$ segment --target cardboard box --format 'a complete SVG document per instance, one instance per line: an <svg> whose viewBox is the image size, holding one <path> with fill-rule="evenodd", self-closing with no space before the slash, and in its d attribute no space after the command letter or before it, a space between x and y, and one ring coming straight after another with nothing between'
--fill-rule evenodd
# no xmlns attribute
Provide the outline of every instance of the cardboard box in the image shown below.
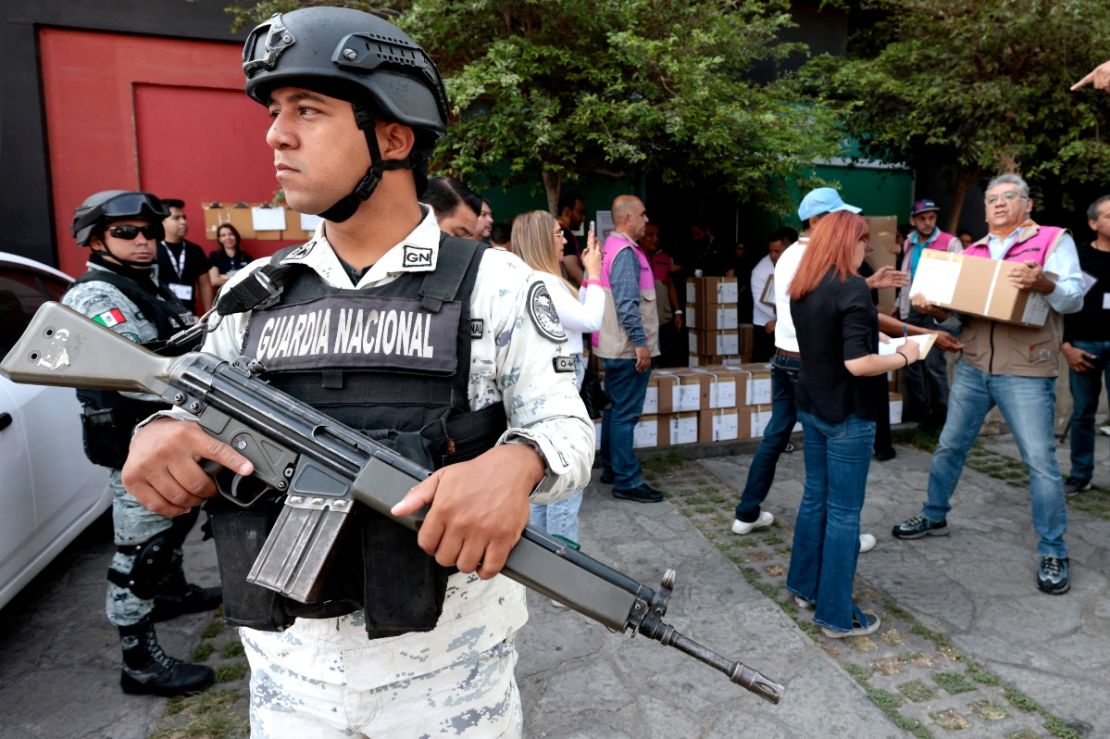
<svg viewBox="0 0 1110 739"><path fill-rule="evenodd" d="M742 355L737 354L731 355L710 355L688 354L688 367L700 369L709 366L722 366L739 367L743 364Z"/></svg>
<svg viewBox="0 0 1110 739"><path fill-rule="evenodd" d="M739 418L740 412L736 407L728 409L715 409L703 410L698 413L698 443L708 443L722 441L735 440L739 438Z"/></svg>
<svg viewBox="0 0 1110 739"><path fill-rule="evenodd" d="M686 305L725 304L737 304L739 300L738 283L736 277L702 277L698 278L688 278L686 288Z"/></svg>
<svg viewBox="0 0 1110 739"><path fill-rule="evenodd" d="M717 364L697 369L710 377L710 384L707 409L727 409L747 405L747 388L750 374L742 369Z"/></svg>
<svg viewBox="0 0 1110 739"><path fill-rule="evenodd" d="M720 331L692 330L688 332L689 351L691 354L720 356L740 354L739 335L738 329Z"/></svg>
<svg viewBox="0 0 1110 739"><path fill-rule="evenodd" d="M891 425L896 425L902 423L903 407L903 397L898 393L893 392L889 394L889 419Z"/></svg>
<svg viewBox="0 0 1110 739"><path fill-rule="evenodd" d="M748 386L746 396L748 405L754 406L772 403L771 370L769 364L756 363L742 365L742 369L746 370L749 374Z"/></svg>
<svg viewBox="0 0 1110 739"><path fill-rule="evenodd" d="M736 304L699 304L692 306L686 315L687 327L691 330L695 329L708 331L729 330L734 330L738 328L738 309Z"/></svg>
<svg viewBox="0 0 1110 739"><path fill-rule="evenodd" d="M698 442L698 411L675 414L669 417L669 445L691 444Z"/></svg>
<svg viewBox="0 0 1110 739"><path fill-rule="evenodd" d="M1020 290L1010 284L1007 276L1012 270L1021 266L1019 262L1009 262L928 249L923 251L911 289L911 294L922 293L930 303L946 309L1019 325L1043 325L1047 318L1049 307L1043 295Z"/></svg>
<svg viewBox="0 0 1110 739"><path fill-rule="evenodd" d="M668 420L671 416L662 416L652 415L650 416L642 416L635 426L633 433L633 448L655 448L669 446L669 427Z"/></svg>
<svg viewBox="0 0 1110 739"><path fill-rule="evenodd" d="M897 221L896 216L873 216L866 217L870 232L870 244L873 249L872 254L865 259L873 269L877 270L884 266L898 267L899 255L895 254ZM878 291L878 311L883 314L890 315L895 306L896 298L896 288L883 288Z"/></svg>
<svg viewBox="0 0 1110 739"><path fill-rule="evenodd" d="M690 372L688 368L669 368L653 371L645 399L644 414L649 413L648 408L654 408L650 412L663 415L686 411L697 411L708 401L709 389L709 379ZM652 393L653 384L656 390Z"/></svg>
<svg viewBox="0 0 1110 739"><path fill-rule="evenodd" d="M753 324L741 324L739 328L740 334L740 354L742 362L746 363L750 362L754 344L754 330L755 328Z"/></svg>

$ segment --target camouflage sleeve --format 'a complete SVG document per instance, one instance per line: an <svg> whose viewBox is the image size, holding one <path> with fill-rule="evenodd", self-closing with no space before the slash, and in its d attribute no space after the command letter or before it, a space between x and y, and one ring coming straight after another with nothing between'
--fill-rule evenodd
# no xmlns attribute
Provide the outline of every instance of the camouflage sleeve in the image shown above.
<svg viewBox="0 0 1110 739"><path fill-rule="evenodd" d="M489 312L495 351L496 392L500 393L510 427L500 442L525 442L533 445L545 460L547 468L545 479L533 494L532 503L544 504L560 500L588 484L594 451L594 428L587 416L576 387L573 359L563 330L543 282L518 258L491 252L484 259L482 277L476 285L473 301Z"/></svg>
<svg viewBox="0 0 1110 739"><path fill-rule="evenodd" d="M94 280L74 285L64 295L61 302L102 325L137 343L145 343L158 339L157 326L143 316L138 307L118 289L109 283ZM144 393L124 392L124 396L139 400L159 400L158 396Z"/></svg>

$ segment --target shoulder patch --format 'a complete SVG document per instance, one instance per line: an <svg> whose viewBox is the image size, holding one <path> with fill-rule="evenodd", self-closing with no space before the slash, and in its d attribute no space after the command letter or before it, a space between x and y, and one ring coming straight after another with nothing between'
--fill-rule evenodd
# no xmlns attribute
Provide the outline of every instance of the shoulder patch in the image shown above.
<svg viewBox="0 0 1110 739"><path fill-rule="evenodd" d="M527 300L527 310L538 331L548 339L560 343L567 341L567 336L554 307L551 297L542 281L537 281L530 287Z"/></svg>
<svg viewBox="0 0 1110 739"><path fill-rule="evenodd" d="M484 334L484 323L483 319L470 319L470 336L472 340L481 339Z"/></svg>
<svg viewBox="0 0 1110 739"><path fill-rule="evenodd" d="M125 316L119 308L113 307L107 311L94 315L92 320L101 325L109 328L126 322Z"/></svg>
<svg viewBox="0 0 1110 739"><path fill-rule="evenodd" d="M574 356L556 356L553 359L554 372L559 373L576 372Z"/></svg>
<svg viewBox="0 0 1110 739"><path fill-rule="evenodd" d="M405 268L428 268L432 267L433 249L429 247L424 247L407 243L403 245L402 260L402 266Z"/></svg>

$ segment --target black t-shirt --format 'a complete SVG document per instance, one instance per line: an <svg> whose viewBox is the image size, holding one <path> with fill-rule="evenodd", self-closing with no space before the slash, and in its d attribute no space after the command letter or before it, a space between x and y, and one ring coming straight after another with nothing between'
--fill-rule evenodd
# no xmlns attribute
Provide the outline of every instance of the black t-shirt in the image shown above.
<svg viewBox="0 0 1110 739"><path fill-rule="evenodd" d="M196 298L195 287L197 280L208 272L208 259L201 247L187 240L177 244L171 245L163 241L159 243L157 260L159 273L159 283L167 287L188 306L192 306Z"/></svg>
<svg viewBox="0 0 1110 739"><path fill-rule="evenodd" d="M209 268L216 267L220 275L232 274L242 268L253 259L240 249L234 257L228 256L224 249L220 248L210 253L208 259Z"/></svg>
<svg viewBox="0 0 1110 739"><path fill-rule="evenodd" d="M564 257L569 256L580 257L582 251L579 246L578 237L569 228L563 227L562 232L563 236L566 241L563 252Z"/></svg>
<svg viewBox="0 0 1110 739"><path fill-rule="evenodd" d="M841 422L851 413L868 420L877 421L880 415L882 394L886 392L886 376L858 377L850 374L843 362L878 352L878 316L868 288L862 276L850 276L842 283L835 271L831 271L814 291L798 300L791 300L790 307L802 358L796 393L797 407L830 423Z"/></svg>
<svg viewBox="0 0 1110 739"><path fill-rule="evenodd" d="M1077 248L1081 270L1097 280L1085 295L1082 309L1078 312L1064 316L1064 340L1069 342L1076 341L1110 341L1110 299L1110 252L1102 252L1089 245Z"/></svg>

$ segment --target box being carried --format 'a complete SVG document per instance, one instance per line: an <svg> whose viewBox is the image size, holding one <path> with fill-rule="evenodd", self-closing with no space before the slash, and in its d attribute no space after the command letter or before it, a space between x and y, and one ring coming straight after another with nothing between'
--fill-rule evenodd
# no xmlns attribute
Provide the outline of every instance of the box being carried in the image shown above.
<svg viewBox="0 0 1110 739"><path fill-rule="evenodd" d="M1047 318L1049 307L1044 295L1016 288L1009 282L1008 274L1023 265L1019 262L1011 262L926 249L922 253L911 289L911 295L921 293L930 303L946 309L1018 325L1044 325Z"/></svg>

